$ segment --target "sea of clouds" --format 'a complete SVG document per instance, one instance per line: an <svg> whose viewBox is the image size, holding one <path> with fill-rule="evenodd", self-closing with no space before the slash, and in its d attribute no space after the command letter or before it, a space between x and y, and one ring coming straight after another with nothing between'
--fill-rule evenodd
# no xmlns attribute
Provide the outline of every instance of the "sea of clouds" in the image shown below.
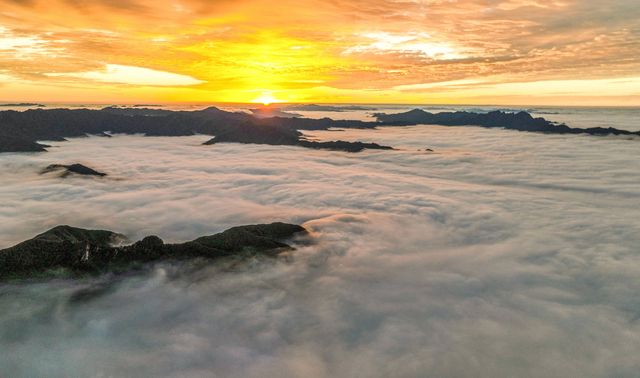
<svg viewBox="0 0 640 378"><path fill-rule="evenodd" d="M201 146L207 136L164 138L135 136L93 137L56 142L47 154L0 154L0 248L7 247L60 224L120 231L135 240L154 233L168 242L185 241L243 224L283 221L303 224L312 234L286 261L254 261L231 269L214 266L157 264L142 273L110 283L102 295L80 302L72 300L77 292L101 284L104 279L0 285L0 376L21 377L481 377L637 377L640 363L640 141L605 137L544 135L501 130L420 126L378 129L312 132L311 138L373 141L399 148L394 151L367 151L355 154L278 146L227 144ZM101 179L38 174L47 164L80 162L110 175Z"/></svg>

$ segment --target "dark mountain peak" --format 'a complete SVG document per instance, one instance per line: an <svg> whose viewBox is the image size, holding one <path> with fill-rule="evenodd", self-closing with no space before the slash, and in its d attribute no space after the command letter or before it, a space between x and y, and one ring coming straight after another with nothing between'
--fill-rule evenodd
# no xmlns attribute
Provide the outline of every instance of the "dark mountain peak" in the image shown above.
<svg viewBox="0 0 640 378"><path fill-rule="evenodd" d="M226 112L214 106L210 106L208 107L198 111L200 112L209 113L217 113Z"/></svg>
<svg viewBox="0 0 640 378"><path fill-rule="evenodd" d="M407 114L433 114L429 112L419 108L415 108L407 112Z"/></svg>
<svg viewBox="0 0 640 378"><path fill-rule="evenodd" d="M164 245L164 241L160 238L158 236L152 235L153 236L149 236L145 237L141 240L135 243L134 242L134 246L145 248L159 248L163 246Z"/></svg>
<svg viewBox="0 0 640 378"><path fill-rule="evenodd" d="M41 174L57 171L62 171L62 177L66 177L71 174L76 174L88 176L97 176L102 177L107 175L107 174L95 170L84 165L77 163L68 165L58 164L51 164L41 171Z"/></svg>
<svg viewBox="0 0 640 378"><path fill-rule="evenodd" d="M380 122L400 125L405 124L416 124L423 123L422 120L433 118L433 114L422 109L416 108L406 112L390 115L383 113L374 113L373 116L377 118Z"/></svg>

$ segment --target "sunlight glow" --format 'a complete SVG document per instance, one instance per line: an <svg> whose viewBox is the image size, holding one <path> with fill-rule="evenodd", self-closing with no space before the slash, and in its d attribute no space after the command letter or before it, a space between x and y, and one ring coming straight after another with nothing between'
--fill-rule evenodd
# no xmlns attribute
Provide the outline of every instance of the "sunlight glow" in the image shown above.
<svg viewBox="0 0 640 378"><path fill-rule="evenodd" d="M254 103L261 103L265 106L269 106L270 104L275 103L282 102L274 97L271 92L263 92L261 96L257 98L252 101Z"/></svg>

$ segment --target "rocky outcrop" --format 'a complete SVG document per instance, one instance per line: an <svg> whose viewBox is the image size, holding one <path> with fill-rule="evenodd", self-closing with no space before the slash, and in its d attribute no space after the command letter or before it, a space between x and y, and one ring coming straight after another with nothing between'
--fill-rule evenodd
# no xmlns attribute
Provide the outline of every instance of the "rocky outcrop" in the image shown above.
<svg viewBox="0 0 640 378"><path fill-rule="evenodd" d="M339 141L332 141L322 142L302 140L298 142L298 145L309 148L322 149L350 152L360 152L366 149L388 150L392 150L393 148L389 146L380 145L376 143L355 142Z"/></svg>
<svg viewBox="0 0 640 378"><path fill-rule="evenodd" d="M88 167L81 164L76 163L69 165L57 164L53 164L48 166L40 172L43 174L53 172L62 172L61 177L66 177L72 174L75 174L89 176L95 176L102 177L108 174L100 172Z"/></svg>
<svg viewBox="0 0 640 378"><path fill-rule="evenodd" d="M0 251L0 279L21 278L33 278L56 269L62 269L71 274L94 274L126 271L136 264L166 259L185 259L198 257L210 259L216 259L232 256L248 256L257 254L272 256L293 248L281 241L306 231L302 226L283 223L272 223L234 227L218 234L201 237L189 242L178 244L165 244L158 236L149 236L133 244L120 246L126 239L123 235L103 230L89 230L67 226L59 226L22 243Z"/></svg>

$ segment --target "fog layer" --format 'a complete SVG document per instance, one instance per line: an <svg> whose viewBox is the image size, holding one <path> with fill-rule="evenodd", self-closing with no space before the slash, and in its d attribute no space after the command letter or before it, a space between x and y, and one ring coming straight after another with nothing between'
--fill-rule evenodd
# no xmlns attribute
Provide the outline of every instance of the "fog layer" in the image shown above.
<svg viewBox="0 0 640 378"><path fill-rule="evenodd" d="M0 375L16 377L114 376L221 377L634 377L640 369L640 254L640 151L637 139L555 136L489 129L421 126L370 130L326 131L308 134L322 140L367 140L400 148L396 151L367 151L355 154L312 150L295 147L228 144L201 146L207 136L156 138L135 136L93 137L55 143L48 153L37 154L4 154L0 156L0 249L60 224L106 229L127 234L133 240L155 233L167 241L185 241L242 224L277 221L300 223L312 231L313 245L298 244L291 261L256 261L230 270L204 266L157 264L142 274L123 279L100 296L80 303L71 300L78 290L94 286L104 279L0 285ZM49 164L76 162L109 174L106 178L61 177L38 172Z"/></svg>

